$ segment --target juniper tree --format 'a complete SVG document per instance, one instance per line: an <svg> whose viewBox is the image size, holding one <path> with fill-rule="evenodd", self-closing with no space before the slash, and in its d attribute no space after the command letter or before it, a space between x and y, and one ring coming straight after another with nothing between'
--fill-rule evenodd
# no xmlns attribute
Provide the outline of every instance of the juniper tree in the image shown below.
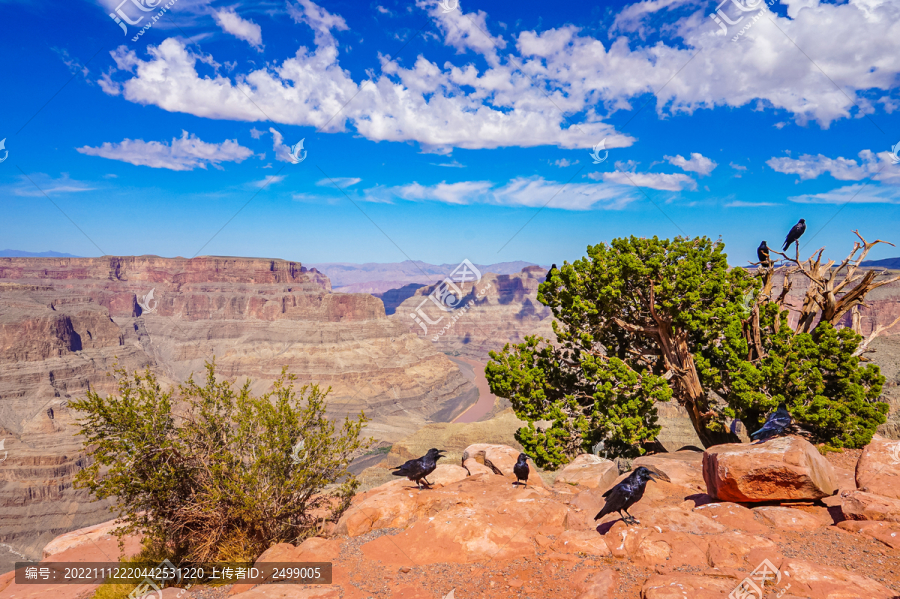
<svg viewBox="0 0 900 599"><path fill-rule="evenodd" d="M558 466L602 439L613 455L632 456L643 453L643 445L658 435L655 402L673 400L684 406L702 443L707 446L737 440L725 427L726 418L740 418L753 431L781 400L820 439L836 445L866 442L883 418L887 405L876 402L884 379L873 364L863 366L855 354L861 337L849 330L837 332L828 324L809 333L795 334L787 324L787 310L759 293L764 285L762 278L740 268L729 268L723 244L704 238L664 240L633 237L587 247L587 257L549 272L547 280L539 286L538 300L553 310L554 341L532 336L519 344L507 344L501 352L493 352L485 373L494 394L510 399L518 416L529 423L517 432L517 438L541 466ZM535 421L550 421L549 426L536 426Z"/></svg>

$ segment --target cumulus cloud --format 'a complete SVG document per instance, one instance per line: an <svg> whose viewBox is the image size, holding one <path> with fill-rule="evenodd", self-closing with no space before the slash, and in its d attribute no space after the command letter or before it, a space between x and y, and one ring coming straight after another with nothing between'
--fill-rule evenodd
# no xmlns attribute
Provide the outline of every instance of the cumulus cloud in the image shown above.
<svg viewBox="0 0 900 599"><path fill-rule="evenodd" d="M227 140L219 144L205 142L183 130L181 138L173 138L171 143L126 139L119 143L104 142L100 147L86 147L76 148L79 153L92 156L97 156L129 163L134 165L168 169L176 171L188 171L199 167L205 169L208 164L220 169L223 162L241 162L254 154L251 150L242 146L235 140Z"/></svg>
<svg viewBox="0 0 900 599"><path fill-rule="evenodd" d="M695 172L702 176L707 176L716 168L717 164L710 159L703 156L699 153L691 153L690 159L686 159L680 155L672 156L664 156L665 160L687 172Z"/></svg>
<svg viewBox="0 0 900 599"><path fill-rule="evenodd" d="M699 5L692 15L677 22L677 31L660 30L661 40L645 46L621 36L608 44L572 26L520 32L511 42L491 33L486 12L441 11L434 0L418 2L442 33L442 42L459 53L451 60L431 59L422 53L409 68L387 56L380 56L382 72L354 77L340 64L334 32L348 29L344 19L307 0L287 5L291 17L314 30L316 49L300 48L294 57L230 77L198 75L197 62L213 58L190 52L181 41L171 38L148 48L149 58L142 58L123 46L114 52L118 82L105 84L105 93L121 93L128 101L208 118L248 121L263 121L325 128L331 133L352 127L367 140L417 142L426 150L446 154L454 148L472 149L552 145L563 148L589 148L605 136L608 148L629 147L635 140L603 121L619 110L633 110L656 92L656 110L662 116L694 113L697 109L758 105L788 113L799 125L814 121L826 129L834 121L875 111L876 102L865 102L861 94L893 89L900 72L900 38L892 29L900 18L900 4L892 0L855 0L841 4L814 2L796 9L795 19L772 14L776 27L761 24L749 30L736 45L706 17L709 7ZM642 1L633 19L671 6L689 10L692 2ZM817 61L782 59L797 52L794 42ZM567 118L584 113L577 125ZM848 34L865 29L866 36Z"/></svg>
<svg viewBox="0 0 900 599"><path fill-rule="evenodd" d="M261 29L259 25L252 21L243 19L237 14L233 8L229 8L218 11L212 11L216 22L222 30L248 43L255 48L259 52L263 51Z"/></svg>

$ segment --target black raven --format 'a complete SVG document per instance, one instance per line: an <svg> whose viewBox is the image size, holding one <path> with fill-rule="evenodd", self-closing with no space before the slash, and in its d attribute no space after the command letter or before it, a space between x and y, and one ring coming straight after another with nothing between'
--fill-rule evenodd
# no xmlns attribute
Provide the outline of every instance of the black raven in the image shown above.
<svg viewBox="0 0 900 599"><path fill-rule="evenodd" d="M602 495L607 498L604 506L594 519L598 520L609 513L618 512L626 524L639 523L634 517L627 513L627 509L639 501L643 496L647 482L651 480L657 481L657 477L668 480L667 476L662 473L651 470L643 466L639 466L625 479Z"/></svg>
<svg viewBox="0 0 900 599"><path fill-rule="evenodd" d="M445 451L432 448L423 457L407 461L402 465L394 468L392 474L395 476L405 476L410 480L416 482L418 487L421 489L421 485L420 481L424 481L427 487L431 485L425 477L433 472L436 468L437 464L437 460L445 456L440 454Z"/></svg>
<svg viewBox="0 0 900 599"><path fill-rule="evenodd" d="M524 453L520 453L517 462L513 467L513 471L517 479L515 484L518 485L520 481L524 480L527 488L527 482L530 472L530 468L527 462L527 455Z"/></svg>
<svg viewBox="0 0 900 599"><path fill-rule="evenodd" d="M764 239L757 249L757 253L758 259L760 263L768 263L770 259L770 254L768 246L767 248L767 243Z"/></svg>
<svg viewBox="0 0 900 599"><path fill-rule="evenodd" d="M545 280L549 280L554 270L557 270L557 267L555 263L553 263L545 276Z"/></svg>
<svg viewBox="0 0 900 599"><path fill-rule="evenodd" d="M782 251L786 251L790 245L798 241L806 229L805 219L801 218L797 224L793 226L787 236L786 236Z"/></svg>
<svg viewBox="0 0 900 599"><path fill-rule="evenodd" d="M750 435L755 440L763 441L781 434L792 425L792 419L783 402L778 407L776 411L769 416L763 426L758 430Z"/></svg>

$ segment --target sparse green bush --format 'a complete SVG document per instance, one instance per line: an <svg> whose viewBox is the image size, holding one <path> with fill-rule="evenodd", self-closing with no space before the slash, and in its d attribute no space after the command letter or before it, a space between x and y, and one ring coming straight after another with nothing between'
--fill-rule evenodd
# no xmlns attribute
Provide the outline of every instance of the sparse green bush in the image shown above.
<svg viewBox="0 0 900 599"><path fill-rule="evenodd" d="M118 535L142 531L151 546L162 547L174 562L252 561L271 545L280 542L296 542L313 535L325 520L335 520L346 508L359 482L346 470L353 455L372 442L359 439L365 415L336 424L325 417L327 391L321 392L317 385L305 385L295 394L294 377L283 371L271 392L256 397L251 394L249 380L239 391L226 381L216 381L214 363L207 363L206 385L200 386L191 378L174 392L164 391L151 371L130 374L117 368L118 393L104 398L91 390L83 400L69 402L80 414L80 433L93 463L77 474L76 485L90 490L97 499L114 498L116 511L125 524Z"/></svg>

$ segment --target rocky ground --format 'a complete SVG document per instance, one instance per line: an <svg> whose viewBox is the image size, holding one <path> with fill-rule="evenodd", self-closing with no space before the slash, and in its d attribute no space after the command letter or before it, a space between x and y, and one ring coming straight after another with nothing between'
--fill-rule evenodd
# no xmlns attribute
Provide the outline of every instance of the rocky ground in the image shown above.
<svg viewBox="0 0 900 599"><path fill-rule="evenodd" d="M721 446L705 453L689 451L643 457L634 462L657 471L664 480L648 483L644 497L630 511L640 522L628 526L614 513L594 521L606 490L625 477L608 460L583 454L549 481L532 473L527 487L514 485L510 470L518 451L504 445L478 444L465 448L458 463L442 465L429 477L434 488L421 491L408 481L394 480L359 495L328 536L309 539L297 547L283 543L270 548L258 561L332 561L332 585L237 585L215 588L167 589L162 599L264 599L361 599L371 597L398 599L530 598L553 597L580 599L702 599L743 597L793 599L892 599L900 595L900 443L878 437L863 451L823 456L803 439L789 436L762 444ZM47 560L66 561L79 552L87 559L108 541L97 528L64 536L46 549ZM0 579L0 599L38 597L30 587L16 587L7 575ZM44 588L60 599L89 598L91 589Z"/></svg>

